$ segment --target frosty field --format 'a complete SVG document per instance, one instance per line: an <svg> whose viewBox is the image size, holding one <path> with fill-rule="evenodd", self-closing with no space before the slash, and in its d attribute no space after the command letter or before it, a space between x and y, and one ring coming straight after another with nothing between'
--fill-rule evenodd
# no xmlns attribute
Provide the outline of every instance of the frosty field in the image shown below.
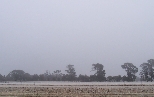
<svg viewBox="0 0 154 97"><path fill-rule="evenodd" d="M47 81L41 82L42 81L37 81L35 82L14 82L0 83L0 97L3 96L7 96L28 97L32 97L30 96L37 97L78 97L128 97L152 97L154 96L154 83L152 82L111 82L51 82Z"/></svg>

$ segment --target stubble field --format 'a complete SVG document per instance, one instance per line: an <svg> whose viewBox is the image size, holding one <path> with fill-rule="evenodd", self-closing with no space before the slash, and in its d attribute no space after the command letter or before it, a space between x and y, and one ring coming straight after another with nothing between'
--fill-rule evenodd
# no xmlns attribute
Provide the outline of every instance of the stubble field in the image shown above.
<svg viewBox="0 0 154 97"><path fill-rule="evenodd" d="M118 82L120 83L112 82L9 82L7 83L1 83L0 86L0 97L41 97L154 97L154 83L152 82L134 82L130 83Z"/></svg>

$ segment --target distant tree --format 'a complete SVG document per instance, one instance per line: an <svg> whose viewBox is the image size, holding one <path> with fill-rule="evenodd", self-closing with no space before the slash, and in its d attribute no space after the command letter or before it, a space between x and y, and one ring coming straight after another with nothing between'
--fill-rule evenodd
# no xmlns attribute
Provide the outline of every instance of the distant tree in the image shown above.
<svg viewBox="0 0 154 97"><path fill-rule="evenodd" d="M108 76L107 79L108 82L112 82L113 81L113 77L112 76Z"/></svg>
<svg viewBox="0 0 154 97"><path fill-rule="evenodd" d="M89 76L85 75L81 75L81 73L78 78L78 81L83 82L89 82L90 80L89 81Z"/></svg>
<svg viewBox="0 0 154 97"><path fill-rule="evenodd" d="M5 77L0 74L0 81L5 81Z"/></svg>
<svg viewBox="0 0 154 97"><path fill-rule="evenodd" d="M92 71L95 71L95 74L93 75L96 75L96 81L106 81L105 74L106 74L104 68L105 67L101 64L97 63L98 64L92 64Z"/></svg>
<svg viewBox="0 0 154 97"><path fill-rule="evenodd" d="M120 66L124 69L125 69L125 70L127 73L127 81L135 81L136 77L135 75L138 71L138 68L131 63L123 63L125 64Z"/></svg>
<svg viewBox="0 0 154 97"><path fill-rule="evenodd" d="M141 78L137 76L135 80L135 81L139 82L137 81L141 81Z"/></svg>
<svg viewBox="0 0 154 97"><path fill-rule="evenodd" d="M112 82L120 82L122 79L121 75L117 75L119 76L109 76L107 77L107 81Z"/></svg>
<svg viewBox="0 0 154 97"><path fill-rule="evenodd" d="M31 80L34 81L39 81L40 80L39 75L35 74L33 75L32 76Z"/></svg>
<svg viewBox="0 0 154 97"><path fill-rule="evenodd" d="M122 78L123 83L124 81L128 81L126 76L124 75Z"/></svg>
<svg viewBox="0 0 154 97"><path fill-rule="evenodd" d="M62 81L68 81L68 74L62 74Z"/></svg>
<svg viewBox="0 0 154 97"><path fill-rule="evenodd" d="M46 81L48 79L46 79L44 74L40 74L39 77L39 81Z"/></svg>
<svg viewBox="0 0 154 97"><path fill-rule="evenodd" d="M62 79L62 75L61 70L56 70L56 72L55 70L53 74L52 72L52 79L55 81L61 81Z"/></svg>
<svg viewBox="0 0 154 97"><path fill-rule="evenodd" d="M29 73L25 73L23 77L25 81L31 81L32 77Z"/></svg>
<svg viewBox="0 0 154 97"><path fill-rule="evenodd" d="M148 63L144 63L139 66L142 68L142 69L140 73L141 77L142 80L147 81L151 81L152 82L154 78L154 68L153 70L154 64L154 59L151 59L146 62Z"/></svg>
<svg viewBox="0 0 154 97"><path fill-rule="evenodd" d="M76 74L75 70L74 65L68 65L66 66L67 70L64 70L68 73L65 75L66 77L69 81L73 81L76 80Z"/></svg>
<svg viewBox="0 0 154 97"><path fill-rule="evenodd" d="M53 78L51 78L51 74L47 69L46 72L42 75L40 76L44 77L44 79L43 77L44 81L49 81Z"/></svg>
<svg viewBox="0 0 154 97"><path fill-rule="evenodd" d="M92 82L93 81L97 81L97 77L94 73L94 75L90 75L90 81Z"/></svg>
<svg viewBox="0 0 154 97"><path fill-rule="evenodd" d="M117 75L119 76L113 76L113 80L116 82L120 82L122 79L121 75Z"/></svg>
<svg viewBox="0 0 154 97"><path fill-rule="evenodd" d="M24 74L25 76L25 72L22 70L14 70L12 71L6 76L7 80L16 81L25 81Z"/></svg>

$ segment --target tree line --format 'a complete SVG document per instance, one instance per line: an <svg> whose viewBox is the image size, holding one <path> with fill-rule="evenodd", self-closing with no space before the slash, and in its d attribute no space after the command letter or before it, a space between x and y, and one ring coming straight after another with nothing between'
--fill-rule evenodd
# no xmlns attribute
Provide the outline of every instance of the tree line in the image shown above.
<svg viewBox="0 0 154 97"><path fill-rule="evenodd" d="M76 71L75 70L74 65L70 65L70 64L66 66L66 71L65 69L66 74L61 73L61 70L56 70L52 73L51 73L48 71L47 71L43 74L36 74L30 75L30 74L25 72L22 70L15 70L11 71L8 75L4 76L0 74L0 81L75 81L86 82L97 81L102 82L106 81L111 82L115 82L126 81L131 82L135 81L136 77L137 77L136 74L138 72L138 68L134 65L131 63L123 63L125 64L121 65L122 69L124 69L126 71L127 75L121 76L122 75L112 76L105 76L106 74L105 70L103 65L99 63L95 63L97 64L92 64L92 71L96 72L92 75L87 75L79 74L79 76L76 75ZM147 61L147 62L140 65L141 69L140 74L140 81L150 81L152 82L154 78L154 68L153 70L154 64L154 59L151 59Z"/></svg>

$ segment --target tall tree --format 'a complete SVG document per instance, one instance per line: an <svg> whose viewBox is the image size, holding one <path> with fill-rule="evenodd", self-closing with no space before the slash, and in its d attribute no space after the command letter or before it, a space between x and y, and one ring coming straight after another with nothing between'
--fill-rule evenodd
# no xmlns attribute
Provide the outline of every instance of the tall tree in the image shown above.
<svg viewBox="0 0 154 97"><path fill-rule="evenodd" d="M96 81L106 81L105 74L106 74L105 71L104 69L103 71L104 67L102 64L96 63L98 64L92 64L92 71L95 71L95 74L94 74L96 77Z"/></svg>
<svg viewBox="0 0 154 97"><path fill-rule="evenodd" d="M135 81L136 77L135 75L138 71L138 68L131 63L123 63L125 64L120 66L124 69L125 69L125 70L127 73L127 81Z"/></svg>
<svg viewBox="0 0 154 97"><path fill-rule="evenodd" d="M142 69L140 73L141 77L142 80L149 81L153 81L154 77L154 68L153 70L154 64L154 59L151 59L146 62L148 63L144 63L139 66L142 68Z"/></svg>
<svg viewBox="0 0 154 97"><path fill-rule="evenodd" d="M67 70L64 70L68 73L65 75L68 80L70 81L74 81L76 78L76 74L75 70L74 65L70 65L70 64L66 66Z"/></svg>

